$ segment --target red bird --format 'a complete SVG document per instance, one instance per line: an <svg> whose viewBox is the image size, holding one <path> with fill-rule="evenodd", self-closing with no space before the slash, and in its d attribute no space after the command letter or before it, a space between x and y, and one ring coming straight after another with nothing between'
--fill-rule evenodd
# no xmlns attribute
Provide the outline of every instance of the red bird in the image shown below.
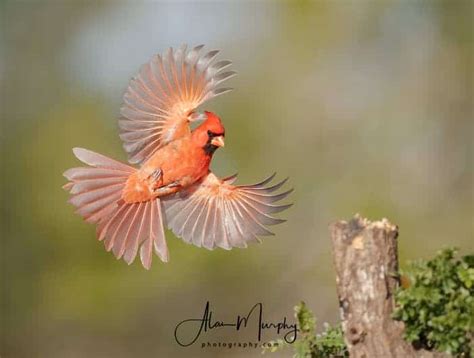
<svg viewBox="0 0 474 358"><path fill-rule="evenodd" d="M289 195L292 190L277 194L271 194L284 184L286 180L270 187L266 186L276 174L257 184L233 186L236 175L221 180L211 172L209 168L214 152L224 145L225 130L218 116L211 112L197 113L196 108L206 101L232 89L217 87L224 81L235 75L234 71L221 72L232 64L227 60L213 62L218 52L213 51L200 55L202 45L189 50L184 46L175 51L171 47L164 56L155 55L150 62L142 66L137 76L132 79L124 96L119 123L121 139L128 154L130 163L141 165L138 169L85 149L74 147L73 152L78 159L90 166L69 169L63 174L69 181L64 187L72 194L69 202L78 208L76 212L88 222L97 224L97 235L99 240L104 241L107 251L112 250L116 258L123 258L129 265L133 262L139 250L142 264L148 270L151 266L153 249L163 262L168 261L169 257L164 231L165 225L186 242L209 249L220 248L245 247L250 240L260 242L257 236L274 235L265 227L285 221L269 216L292 206L273 204ZM202 123L192 131L189 126L190 122L205 119Z"/></svg>

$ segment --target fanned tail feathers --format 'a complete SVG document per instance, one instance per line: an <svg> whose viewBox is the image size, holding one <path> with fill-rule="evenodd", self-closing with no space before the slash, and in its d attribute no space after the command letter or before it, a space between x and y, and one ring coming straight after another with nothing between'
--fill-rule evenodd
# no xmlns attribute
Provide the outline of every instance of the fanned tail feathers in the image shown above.
<svg viewBox="0 0 474 358"><path fill-rule="evenodd" d="M97 236L100 241L104 241L106 250L111 251L118 259L123 258L129 265L133 262L139 250L141 262L147 270L151 267L153 249L163 261L167 262L169 258L164 232L161 205L160 199L156 199L152 201L127 204L122 199L122 191L130 174L134 173L136 169L91 151L80 148L74 148L73 151L77 158L90 166L69 169L63 175L70 181L62 187L69 191L71 195L69 202L77 208L76 212L88 222L97 224Z"/></svg>

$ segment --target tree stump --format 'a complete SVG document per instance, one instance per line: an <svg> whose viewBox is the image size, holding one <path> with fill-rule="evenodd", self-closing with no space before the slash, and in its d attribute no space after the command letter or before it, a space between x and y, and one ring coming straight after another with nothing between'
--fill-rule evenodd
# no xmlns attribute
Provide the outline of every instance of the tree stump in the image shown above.
<svg viewBox="0 0 474 358"><path fill-rule="evenodd" d="M391 318L394 307L394 291L399 285L397 244L398 228L386 219L372 222L357 215L350 222L340 221L331 226L331 236L333 247L333 256L336 274L337 291L340 305L342 326L347 346L351 357L380 358L402 358L421 357L425 358L446 357L451 357L445 354L423 350L415 350L413 346L403 339L403 323Z"/></svg>

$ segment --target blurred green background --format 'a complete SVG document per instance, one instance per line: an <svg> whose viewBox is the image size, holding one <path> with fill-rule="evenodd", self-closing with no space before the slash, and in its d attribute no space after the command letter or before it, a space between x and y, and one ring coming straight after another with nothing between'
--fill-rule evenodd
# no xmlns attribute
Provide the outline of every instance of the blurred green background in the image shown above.
<svg viewBox="0 0 474 358"><path fill-rule="evenodd" d="M304 299L321 322L339 320L328 227L329 223L359 213L372 219L386 217L399 226L401 261L432 256L441 247L457 245L463 253L473 250L473 3L469 1L405 1L185 2L132 2L4 1L0 4L2 36L0 44L2 178L1 183L1 357L105 357L260 356L260 349L180 348L173 339L174 326L183 319L197 317L209 299L218 318L228 320L249 310L257 302L264 302L265 318L274 321L293 314L292 306ZM126 157L117 134L117 118L123 92L131 76L155 53L183 43L206 45L223 50L220 58L230 58L240 75L229 82L237 90L204 106L220 114L226 126L226 148L217 152L212 168L221 176L240 171L239 183L252 183L277 170L280 178L290 176L294 206L283 215L289 221L275 228L276 236L243 250L211 252L186 245L168 233L171 262L163 265L156 256L151 272L144 271L137 260L131 267L107 253L95 238L95 228L83 222L67 202L62 171L78 164L70 149L75 146L85 147L125 161ZM225 330L209 332L201 341L253 341L254 333ZM273 356L291 356L290 350Z"/></svg>

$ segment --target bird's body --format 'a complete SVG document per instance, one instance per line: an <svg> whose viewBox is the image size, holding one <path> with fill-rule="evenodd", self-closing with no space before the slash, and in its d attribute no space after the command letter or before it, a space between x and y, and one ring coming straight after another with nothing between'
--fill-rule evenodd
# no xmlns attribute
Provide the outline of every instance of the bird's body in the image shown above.
<svg viewBox="0 0 474 358"><path fill-rule="evenodd" d="M185 46L175 51L171 49L163 56L155 55L149 63L142 66L137 76L132 79L124 96L124 104L121 110L120 135L129 156L129 162L139 167L132 167L86 149L73 148L75 156L89 167L70 168L63 175L70 181L63 187L71 193L70 202L77 207L77 213L87 221L97 225L97 237L118 258L124 258L127 263L132 263L139 252L143 267L150 269L153 251L164 261L168 261L169 257L164 231L164 224L186 242L209 249L217 248L247 247L247 242L260 241L258 236L273 235L265 226L284 222L269 215L281 211L291 206L272 204L287 196L292 190L279 194L271 194L284 184L286 180L270 187L266 186L275 175L255 185L232 185L236 176L220 179L209 170L214 152L224 145L225 130L219 117L213 113L196 114L196 108L209 99L229 91L225 88L218 88L219 84L233 76L235 72L221 72L232 63L226 60L212 63L218 51L212 51L200 56L201 45L189 51ZM189 123L199 119L205 120L191 132Z"/></svg>
<svg viewBox="0 0 474 358"><path fill-rule="evenodd" d="M182 137L171 142L156 151L142 166L142 167L128 178L122 197L126 203L146 201L171 194L187 188L208 174L213 152L206 151L206 145L209 139L207 132L210 122L220 123L220 119L213 113L207 111L207 119L198 127L192 132L187 133Z"/></svg>

